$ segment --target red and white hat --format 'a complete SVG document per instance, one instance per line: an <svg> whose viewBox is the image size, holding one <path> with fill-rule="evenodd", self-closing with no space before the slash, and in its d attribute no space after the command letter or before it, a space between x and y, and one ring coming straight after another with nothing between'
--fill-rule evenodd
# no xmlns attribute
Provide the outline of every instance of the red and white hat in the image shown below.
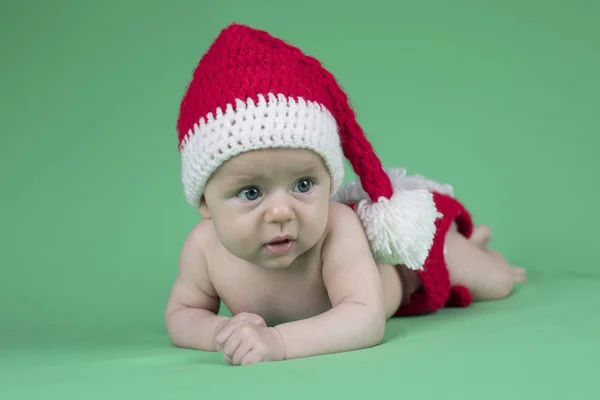
<svg viewBox="0 0 600 400"><path fill-rule="evenodd" d="M320 154L331 174L332 200L356 204L355 209L363 223L375 259L380 263L403 264L414 270L421 269L432 243L438 214L431 193L423 188L405 188L394 170L384 168L356 119L347 97L333 75L323 67L318 60L264 31L235 23L223 29L200 60L180 105L180 113L177 123L179 149L182 161L182 181L187 201L195 207L199 205L206 182L214 171L224 162L235 155L252 150L277 147L310 149ZM348 160L359 180L342 189L344 158Z"/></svg>

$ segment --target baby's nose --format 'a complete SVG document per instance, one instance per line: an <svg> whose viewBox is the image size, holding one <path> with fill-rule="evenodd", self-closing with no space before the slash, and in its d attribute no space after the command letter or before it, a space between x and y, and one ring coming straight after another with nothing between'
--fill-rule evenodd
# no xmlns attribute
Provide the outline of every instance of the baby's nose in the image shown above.
<svg viewBox="0 0 600 400"><path fill-rule="evenodd" d="M293 210L291 206L288 202L283 201L279 201L273 203L269 208L266 214L266 221L270 223L278 223L287 222L294 219L294 214Z"/></svg>

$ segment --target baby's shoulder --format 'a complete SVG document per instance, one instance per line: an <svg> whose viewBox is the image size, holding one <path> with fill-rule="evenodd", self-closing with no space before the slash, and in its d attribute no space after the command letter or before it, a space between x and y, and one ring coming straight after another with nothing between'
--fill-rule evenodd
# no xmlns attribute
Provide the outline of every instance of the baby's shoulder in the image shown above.
<svg viewBox="0 0 600 400"><path fill-rule="evenodd" d="M375 264L364 227L358 215L353 208L341 203L332 203L330 209L328 234L323 246L322 255L323 264L322 269L324 276L328 276L328 280L330 284L340 276L344 275L356 268L360 269L371 266L375 266Z"/></svg>
<svg viewBox="0 0 600 400"><path fill-rule="evenodd" d="M330 205L328 223L328 231L326 243L327 247L335 246L339 245L345 247L351 245L355 241L366 240L366 237L362 223L354 209L344 204L336 202L331 202Z"/></svg>
<svg viewBox="0 0 600 400"><path fill-rule="evenodd" d="M336 202L330 202L329 209L329 218L328 225L330 229L334 230L338 230L344 228L352 228L356 229L362 227L360 220L357 214L354 209L349 206L342 203Z"/></svg>
<svg viewBox="0 0 600 400"><path fill-rule="evenodd" d="M211 220L202 219L193 226L188 235L188 239L193 241L199 244L207 244L214 235L214 228Z"/></svg>
<svg viewBox="0 0 600 400"><path fill-rule="evenodd" d="M208 220L202 220L192 227L185 240L181 250L179 264L179 279L192 282L206 293L216 297L216 293L211 283L209 270L211 265L214 261L215 246L213 244L215 235L212 223ZM213 251L209 251L212 247Z"/></svg>
<svg viewBox="0 0 600 400"><path fill-rule="evenodd" d="M201 220L192 227L185 240L181 252L181 261L185 264L192 264L194 267L199 265L206 269L210 261L210 254L214 254L215 250L218 246L215 245L216 236L212 222L209 220Z"/></svg>

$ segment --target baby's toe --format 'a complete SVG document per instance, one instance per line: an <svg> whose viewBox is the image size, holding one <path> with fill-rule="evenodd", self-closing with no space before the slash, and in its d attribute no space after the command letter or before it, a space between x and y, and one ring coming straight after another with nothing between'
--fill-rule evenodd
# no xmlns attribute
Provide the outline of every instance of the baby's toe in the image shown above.
<svg viewBox="0 0 600 400"><path fill-rule="evenodd" d="M526 272L524 268L516 267L511 267L511 274L515 282L522 283L527 281Z"/></svg>

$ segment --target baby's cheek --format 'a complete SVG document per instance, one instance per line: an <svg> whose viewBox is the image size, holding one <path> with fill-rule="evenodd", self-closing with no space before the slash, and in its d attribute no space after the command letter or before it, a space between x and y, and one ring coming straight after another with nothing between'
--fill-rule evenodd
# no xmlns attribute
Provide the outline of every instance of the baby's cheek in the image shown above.
<svg viewBox="0 0 600 400"><path fill-rule="evenodd" d="M214 219L215 228L218 232L218 234L222 241L230 241L235 237L237 233L235 228L235 224L230 219L221 217L219 220Z"/></svg>
<svg viewBox="0 0 600 400"><path fill-rule="evenodd" d="M307 222L304 225L306 232L310 234L310 236L316 240L322 235L324 230L326 229L328 216L326 212L322 212L319 210L314 210L305 214L304 222L305 221Z"/></svg>
<svg viewBox="0 0 600 400"><path fill-rule="evenodd" d="M231 241L239 243L240 242L247 242L253 238L257 233L251 224L245 221L232 219L231 221L227 223L226 231Z"/></svg>
<svg viewBox="0 0 600 400"><path fill-rule="evenodd" d="M251 229L249 225L237 225L232 227L231 231L233 236L237 242L247 242L253 239L254 236L256 236L256 232Z"/></svg>

